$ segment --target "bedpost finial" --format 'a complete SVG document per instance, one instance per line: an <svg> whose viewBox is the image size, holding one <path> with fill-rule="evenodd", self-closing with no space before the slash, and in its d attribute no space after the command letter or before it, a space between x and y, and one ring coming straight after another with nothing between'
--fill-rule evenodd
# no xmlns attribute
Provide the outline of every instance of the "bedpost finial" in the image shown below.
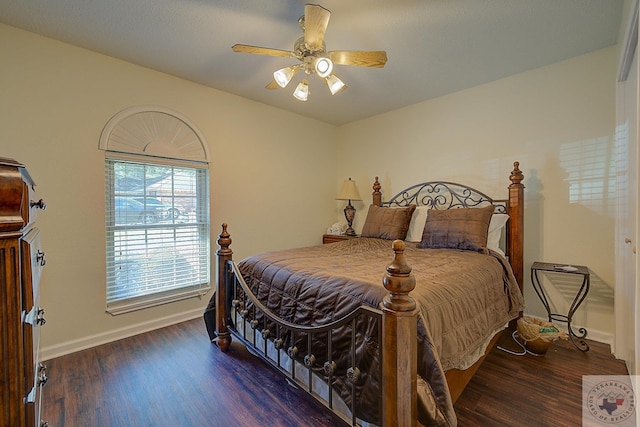
<svg viewBox="0 0 640 427"><path fill-rule="evenodd" d="M514 164L514 168L511 173L509 177L513 185L514 184L520 184L521 182L524 178L524 176L522 172L519 168L519 162L515 160Z"/></svg>
<svg viewBox="0 0 640 427"><path fill-rule="evenodd" d="M219 236L217 242L220 249L216 253L220 255L227 255L232 253L232 251L229 247L232 242L230 235L227 230L227 223L222 223L222 231Z"/></svg>
<svg viewBox="0 0 640 427"><path fill-rule="evenodd" d="M397 269L397 273L402 274L408 274L411 272L411 268L406 262L404 258L405 245L404 241L400 240L394 240L392 243L392 248L394 252L394 260L387 268L387 272L391 269Z"/></svg>
<svg viewBox="0 0 640 427"><path fill-rule="evenodd" d="M380 191L381 187L378 176L377 177L376 175L374 184L373 184L372 203L377 206L381 206L382 202L382 196Z"/></svg>
<svg viewBox="0 0 640 427"><path fill-rule="evenodd" d="M376 175L375 180L373 186L374 193L379 193L381 188L381 184L379 182L379 177L377 176Z"/></svg>
<svg viewBox="0 0 640 427"><path fill-rule="evenodd" d="M395 240L392 245L394 252L394 259L390 265L386 268L387 272L383 278L383 286L391 293L384 299L383 304L385 308L396 311L413 311L416 307L416 302L409 294L415 287L415 278L411 273L412 269L406 262L404 257L405 243L401 240Z"/></svg>

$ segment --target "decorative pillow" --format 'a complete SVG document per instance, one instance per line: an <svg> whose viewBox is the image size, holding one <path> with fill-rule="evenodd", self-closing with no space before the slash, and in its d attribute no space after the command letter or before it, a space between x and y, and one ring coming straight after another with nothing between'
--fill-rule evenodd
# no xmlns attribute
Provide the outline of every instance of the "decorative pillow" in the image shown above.
<svg viewBox="0 0 640 427"><path fill-rule="evenodd" d="M503 229L509 219L509 215L505 214L493 214L491 218L488 231L487 244L487 248L495 251L499 253L503 256L505 256L504 252L499 246L502 234Z"/></svg>
<svg viewBox="0 0 640 427"><path fill-rule="evenodd" d="M405 240L409 242L420 242L422 238L423 233L427 218L429 207L425 206L416 206L415 210L412 216L408 231Z"/></svg>
<svg viewBox="0 0 640 427"><path fill-rule="evenodd" d="M404 240L406 236L413 213L415 209L415 204L404 208L391 208L381 207L374 205L370 205L368 213L361 233L362 237L369 237L393 240L399 239Z"/></svg>
<svg viewBox="0 0 640 427"><path fill-rule="evenodd" d="M422 239L418 248L446 248L476 251L486 251L487 240L489 224L495 208L492 204L483 208L465 208L442 210L430 209L428 215Z"/></svg>

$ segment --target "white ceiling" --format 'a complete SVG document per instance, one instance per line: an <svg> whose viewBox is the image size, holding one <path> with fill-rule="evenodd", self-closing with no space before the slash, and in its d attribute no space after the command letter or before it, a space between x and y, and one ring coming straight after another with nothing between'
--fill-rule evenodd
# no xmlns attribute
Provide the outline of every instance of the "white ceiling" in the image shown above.
<svg viewBox="0 0 640 427"><path fill-rule="evenodd" d="M271 81L273 70L297 63L295 59L232 52L231 45L239 43L292 51L294 41L302 35L297 23L306 2L293 0L0 0L0 22L222 90L332 124L339 125L423 101L616 44L621 22L623 0L326 0L316 2L332 12L325 38L327 50L385 50L389 60L383 69L338 65L334 72L349 86L345 92L332 96L322 82L314 76L310 79L311 94L307 102L299 102L291 96L295 83L281 90L268 90L263 87Z"/></svg>

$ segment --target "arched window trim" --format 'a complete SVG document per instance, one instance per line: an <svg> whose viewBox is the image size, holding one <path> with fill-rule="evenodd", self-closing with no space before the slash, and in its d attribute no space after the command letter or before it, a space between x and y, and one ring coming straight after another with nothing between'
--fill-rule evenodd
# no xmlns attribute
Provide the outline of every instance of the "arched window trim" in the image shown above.
<svg viewBox="0 0 640 427"><path fill-rule="evenodd" d="M99 146L101 150L117 153L123 153L176 160L183 160L210 164L210 156L206 139L194 123L184 115L161 106L141 105L127 108L114 115L106 124L100 136ZM159 120L165 126L158 126Z"/></svg>

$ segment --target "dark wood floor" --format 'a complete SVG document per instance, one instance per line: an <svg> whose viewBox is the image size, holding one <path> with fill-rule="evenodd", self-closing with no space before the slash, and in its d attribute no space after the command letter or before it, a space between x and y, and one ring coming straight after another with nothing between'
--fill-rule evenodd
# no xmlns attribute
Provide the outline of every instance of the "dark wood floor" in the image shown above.
<svg viewBox="0 0 640 427"><path fill-rule="evenodd" d="M49 380L43 391L43 417L51 427L172 426L180 427L197 426L345 426L343 422L328 412L304 393L295 389L236 342L226 355L210 344L201 318L166 328L47 361ZM494 348L455 405L460 426L580 426L582 409L581 380L583 374L626 374L625 364L610 356L608 346L590 341L591 351L584 354L565 342L553 343L545 357L511 355ZM501 338L499 345L517 349L508 333Z"/></svg>
<svg viewBox="0 0 640 427"><path fill-rule="evenodd" d="M581 426L583 402L582 391L582 375L627 375L626 365L612 356L608 345L588 340L590 350L584 353L576 349L570 341L555 341L544 356L527 355L523 356L515 356L496 348L491 351L455 405L459 426L545 426ZM522 349L514 342L510 332L505 331L496 345L519 353Z"/></svg>

